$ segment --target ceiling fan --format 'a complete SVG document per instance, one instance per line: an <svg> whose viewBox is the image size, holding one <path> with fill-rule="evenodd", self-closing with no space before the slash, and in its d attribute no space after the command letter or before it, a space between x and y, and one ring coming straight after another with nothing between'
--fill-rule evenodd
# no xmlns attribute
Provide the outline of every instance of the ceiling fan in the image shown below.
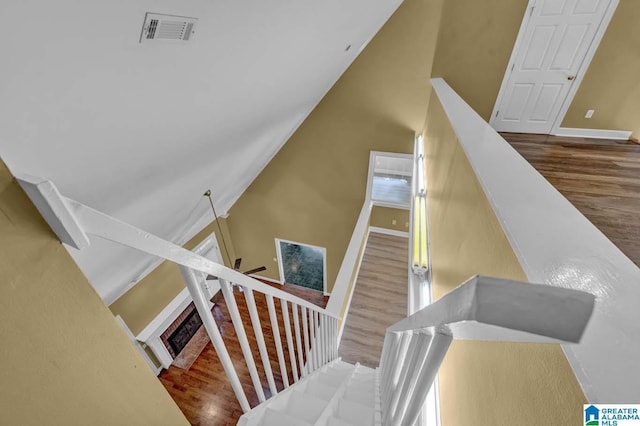
<svg viewBox="0 0 640 426"><path fill-rule="evenodd" d="M210 203L217 226L218 227L226 255L230 265L231 260L226 244L222 230L219 223L217 214L214 207L211 196L211 190L207 190L203 195L208 198ZM242 258L236 258L234 264L233 269L244 274L248 275L263 271L267 269L264 265L256 268L241 272L240 269ZM218 277L212 275L208 275L205 280L218 280Z"/></svg>

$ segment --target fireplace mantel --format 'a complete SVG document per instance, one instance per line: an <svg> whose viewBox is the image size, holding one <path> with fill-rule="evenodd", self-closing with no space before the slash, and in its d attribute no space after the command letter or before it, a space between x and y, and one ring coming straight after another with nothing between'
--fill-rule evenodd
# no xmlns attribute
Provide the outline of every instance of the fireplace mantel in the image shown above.
<svg viewBox="0 0 640 426"><path fill-rule="evenodd" d="M163 333L189 305L193 301L186 287L140 332L135 339L149 346L161 364L163 368L169 368L173 361L173 358L160 338ZM209 308L214 307L211 302Z"/></svg>

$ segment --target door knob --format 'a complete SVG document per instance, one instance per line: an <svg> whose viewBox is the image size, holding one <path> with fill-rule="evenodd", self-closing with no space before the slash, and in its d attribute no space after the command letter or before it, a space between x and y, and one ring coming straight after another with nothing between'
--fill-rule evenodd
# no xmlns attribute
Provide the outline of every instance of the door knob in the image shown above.
<svg viewBox="0 0 640 426"><path fill-rule="evenodd" d="M570 80L570 81L575 79L575 75L570 75L566 77L568 78L566 79Z"/></svg>

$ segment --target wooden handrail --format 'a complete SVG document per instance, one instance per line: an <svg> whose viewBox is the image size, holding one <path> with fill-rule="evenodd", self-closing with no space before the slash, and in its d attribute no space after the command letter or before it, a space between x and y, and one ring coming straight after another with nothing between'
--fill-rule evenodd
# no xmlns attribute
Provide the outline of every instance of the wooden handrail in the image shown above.
<svg viewBox="0 0 640 426"><path fill-rule="evenodd" d="M635 400L640 393L640 370L636 368L640 353L637 309L635 301L640 300L640 269L534 168L441 78L432 79L433 95L439 102L454 132L458 142L499 222L528 281L587 291L598 296L598 302L586 336L580 345L563 345L563 350L588 401L619 400ZM616 342L616 350L612 351L603 341ZM616 365L604 373L602 365Z"/></svg>
<svg viewBox="0 0 640 426"><path fill-rule="evenodd" d="M85 233L122 244L160 257L201 272L219 277L249 289L287 301L328 316L339 319L338 315L291 294L263 283L238 271L232 269L201 256L179 246L117 219L71 199L63 197L66 203L68 204Z"/></svg>
<svg viewBox="0 0 640 426"><path fill-rule="evenodd" d="M498 278L476 275L432 304L389 327L387 331L392 332L415 331L429 329L439 333L452 335L454 339L542 342L559 341L577 343L580 339L594 308L595 297L591 294L581 291L550 286L533 284Z"/></svg>
<svg viewBox="0 0 640 426"><path fill-rule="evenodd" d="M539 285L483 276L474 276L460 286L433 303L388 328L385 337L380 365L380 400L382 422L386 425L413 425L417 420L436 375L452 340L470 340L551 343L579 343L593 312L596 297L586 292L545 285Z"/></svg>
<svg viewBox="0 0 640 426"><path fill-rule="evenodd" d="M286 388L289 384L287 368L273 298L278 298L282 306L291 370L297 369L286 303L290 303L294 314L294 323L301 374L305 374L336 358L337 326L338 315L291 294L270 286L202 256L94 209L61 195L53 183L47 180L30 176L22 176L19 181L29 196L61 241L79 249L87 248L91 244L90 235L118 243L178 264L186 285L243 411L249 411L250 407L244 390L209 307L199 281L194 272L198 271L218 278L258 400L263 403L266 399L245 328L230 282L244 287L245 299L266 377L272 396L278 393L262 326L253 291L266 295L270 326L264 329L273 333L282 380ZM300 320L304 326L305 353L301 354ZM294 373L293 378L296 382L301 377ZM298 318L298 306L303 316Z"/></svg>
<svg viewBox="0 0 640 426"><path fill-rule="evenodd" d="M22 174L17 176L17 180L61 241L80 250L90 245L89 234L105 239L151 254L189 268L222 278L238 285L294 303L320 313L339 319L337 315L284 291L271 287L259 281L211 260L207 259L184 248L67 197L61 194L54 183L49 180L31 175Z"/></svg>

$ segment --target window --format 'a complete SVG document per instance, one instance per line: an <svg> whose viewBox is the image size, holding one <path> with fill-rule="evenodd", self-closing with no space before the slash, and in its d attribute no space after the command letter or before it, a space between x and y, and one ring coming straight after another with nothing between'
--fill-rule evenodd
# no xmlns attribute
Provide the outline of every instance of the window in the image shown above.
<svg viewBox="0 0 640 426"><path fill-rule="evenodd" d="M278 239L276 239L276 245L278 257L278 261L281 280L284 282L320 291L326 292L326 249L321 247L300 243Z"/></svg>
<svg viewBox="0 0 640 426"><path fill-rule="evenodd" d="M371 153L368 188L368 196L375 205L390 207L409 209L411 203L412 191L412 180L413 160L411 155L373 151Z"/></svg>

